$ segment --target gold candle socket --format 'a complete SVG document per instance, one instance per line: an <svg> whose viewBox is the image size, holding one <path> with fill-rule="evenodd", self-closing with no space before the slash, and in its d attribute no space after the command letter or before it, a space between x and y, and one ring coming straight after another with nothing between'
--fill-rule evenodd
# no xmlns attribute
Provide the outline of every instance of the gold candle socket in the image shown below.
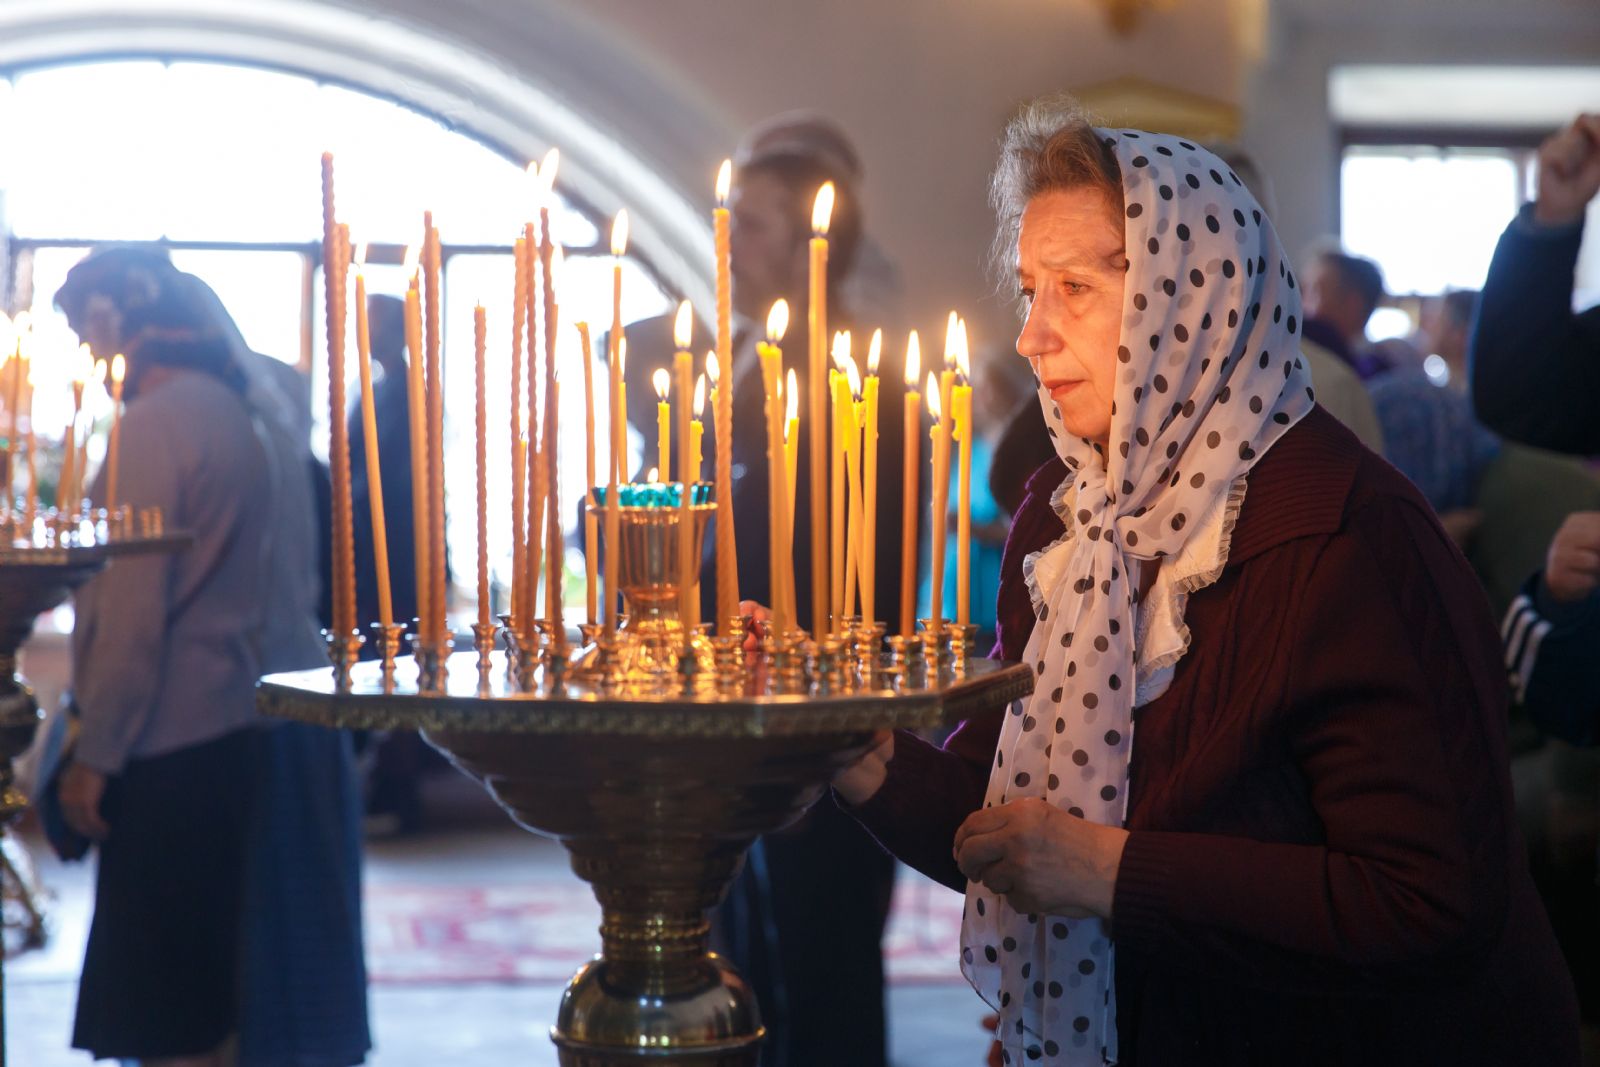
<svg viewBox="0 0 1600 1067"><path fill-rule="evenodd" d="M951 633L955 624L943 619L934 619L924 618L918 620L922 642L923 663L930 674L948 666L951 661Z"/></svg>
<svg viewBox="0 0 1600 1067"><path fill-rule="evenodd" d="M400 622L385 624L380 622L372 624L379 656L383 685L386 691L392 691L394 684L395 669L406 625Z"/></svg>
<svg viewBox="0 0 1600 1067"><path fill-rule="evenodd" d="M945 626L950 652L949 660L954 670L964 670L966 661L975 656L976 650L978 628L977 624L947 623Z"/></svg>
<svg viewBox="0 0 1600 1067"><path fill-rule="evenodd" d="M366 639L358 632L340 633L330 629L323 629L322 635L332 667L336 690L340 692L349 692L351 684L351 670L359 658L360 650Z"/></svg>
<svg viewBox="0 0 1600 1067"><path fill-rule="evenodd" d="M445 692L448 675L448 660L455 644L448 631L440 642L430 642L418 634L411 635L413 655L418 671L418 691L425 694L441 694Z"/></svg>
<svg viewBox="0 0 1600 1067"><path fill-rule="evenodd" d="M860 674L863 683L869 683L873 675L881 669L883 643L887 626L880 622L863 623L856 628L856 668Z"/></svg>
<svg viewBox="0 0 1600 1067"><path fill-rule="evenodd" d="M535 676L537 640L529 641L529 632L513 614L501 614L500 618L507 649L506 666L508 679L518 688L525 692L532 687Z"/></svg>
<svg viewBox="0 0 1600 1067"><path fill-rule="evenodd" d="M491 666L491 656L496 644L499 626L492 622L479 622L473 624L474 646L478 654L478 669L480 676L480 687L486 687Z"/></svg>

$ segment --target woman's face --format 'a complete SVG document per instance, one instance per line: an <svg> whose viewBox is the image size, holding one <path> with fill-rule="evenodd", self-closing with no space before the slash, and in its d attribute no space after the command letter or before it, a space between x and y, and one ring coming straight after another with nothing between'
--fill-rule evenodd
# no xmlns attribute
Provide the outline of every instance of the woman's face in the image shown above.
<svg viewBox="0 0 1600 1067"><path fill-rule="evenodd" d="M1031 199L1023 213L1018 243L1018 282L1026 304L1026 319L1016 344L1017 352L1029 360L1037 377L1049 392L1069 433L1106 445L1110 431L1127 261L1121 215L1098 188L1047 191Z"/></svg>
<svg viewBox="0 0 1600 1067"><path fill-rule="evenodd" d="M773 300L792 297L795 277L804 278L807 235L796 228L796 204L793 192L778 178L760 171L742 173L730 196L730 254L734 304L744 316L763 321Z"/></svg>

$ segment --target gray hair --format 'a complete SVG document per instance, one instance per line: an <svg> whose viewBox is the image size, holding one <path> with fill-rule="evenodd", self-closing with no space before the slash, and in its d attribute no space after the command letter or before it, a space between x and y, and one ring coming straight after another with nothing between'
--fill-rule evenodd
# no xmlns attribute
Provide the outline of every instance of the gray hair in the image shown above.
<svg viewBox="0 0 1600 1067"><path fill-rule="evenodd" d="M1014 279L1021 218L1028 203L1039 194L1053 190L1090 187L1102 190L1120 220L1123 204L1121 171L1113 152L1097 132L1086 109L1071 95L1062 93L1036 99L1026 104L1007 124L1000 143L1000 156L990 183L990 201L998 220L990 261L998 285L1003 291Z"/></svg>

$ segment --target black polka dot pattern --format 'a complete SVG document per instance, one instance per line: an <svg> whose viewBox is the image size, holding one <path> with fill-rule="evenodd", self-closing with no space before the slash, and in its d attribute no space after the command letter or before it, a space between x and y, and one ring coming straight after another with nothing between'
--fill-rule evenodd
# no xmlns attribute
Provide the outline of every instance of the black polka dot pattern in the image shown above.
<svg viewBox="0 0 1600 1067"><path fill-rule="evenodd" d="M1070 816L1110 826L1126 820L1134 706L1150 698L1149 677L1136 648L1139 573L1179 556L1199 532L1213 529L1231 492L1253 465L1313 404L1310 375L1299 358L1300 296L1273 225L1228 168L1209 153L1170 135L1104 129L1123 174L1127 257L1122 328L1115 357L1110 439L1103 447L1069 434L1043 390L1040 400L1055 449L1074 474L1053 498L1068 533L1024 563L1037 619L1023 658L1037 674L1034 694L1004 719L984 806L1041 798ZM1002 1013L1001 1040L1006 1062L1071 1066L1116 1060L1114 957L1107 931L1099 921L1019 914L1000 893L970 883L961 939L963 971L986 1001ZM1168 626L1182 630L1182 604L1158 581L1138 611L1172 612Z"/></svg>

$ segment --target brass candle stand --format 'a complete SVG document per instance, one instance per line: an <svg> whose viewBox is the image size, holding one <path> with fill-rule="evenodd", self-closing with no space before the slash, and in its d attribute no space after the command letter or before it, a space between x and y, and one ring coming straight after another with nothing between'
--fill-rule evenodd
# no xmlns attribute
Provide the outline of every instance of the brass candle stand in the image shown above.
<svg viewBox="0 0 1600 1067"><path fill-rule="evenodd" d="M721 900L754 838L792 822L820 797L834 771L872 746L878 730L942 726L1031 693L1034 672L1018 665L972 660L952 664L950 641L931 642L944 657L922 658L919 639L891 638L884 656L881 623L842 625L840 636L815 641L805 632L765 633L757 643L750 619L728 619L713 636L679 618L677 565L680 508L659 503L631 506L623 499L618 563L629 615L620 627L585 625L582 646L568 658L554 626L504 623L507 652L493 651L495 627L474 627L475 650L453 656L422 646L417 672L356 662L345 685L326 669L263 678L257 696L263 712L333 727L422 730L432 744L484 785L520 826L561 840L601 905L600 954L568 984L551 1034L564 1067L755 1067L765 1031L756 999L731 965L709 952L707 912ZM707 499L691 505L694 559L715 506Z"/></svg>
<svg viewBox="0 0 1600 1067"><path fill-rule="evenodd" d="M16 786L11 762L29 748L42 716L33 693L17 670L19 649L31 634L38 615L62 604L74 590L120 556L177 552L190 542L188 534L164 531L148 537L109 521L105 512L85 510L64 518L52 512L37 514L32 524L8 514L7 536L0 545L0 830L6 830L28 805L28 799ZM0 966L0 1067L6 1062L3 1005L3 970Z"/></svg>
<svg viewBox="0 0 1600 1067"><path fill-rule="evenodd" d="M575 674L553 681L542 667L531 690L505 676L505 652L492 652L493 670L478 672L478 652L457 653L439 691L419 691L402 668L399 685L386 685L377 662L356 663L348 691L338 691L327 669L267 677L257 692L263 712L334 727L423 730L428 740L489 790L520 826L562 840L578 875L591 884L603 910L599 957L579 971L565 993L552 1034L564 1067L618 1067L649 1064L677 1067L754 1067L764 1032L753 996L731 966L708 951L707 911L720 901L753 839L790 823L819 798L834 771L870 747L877 730L945 725L1029 694L1034 677L1028 668L985 660L930 674L917 662L896 673L883 664L858 679L828 667L820 645L809 664L794 644L780 637L769 652L741 653L734 672L715 671L709 684L684 688L674 666L665 679L635 685Z"/></svg>

